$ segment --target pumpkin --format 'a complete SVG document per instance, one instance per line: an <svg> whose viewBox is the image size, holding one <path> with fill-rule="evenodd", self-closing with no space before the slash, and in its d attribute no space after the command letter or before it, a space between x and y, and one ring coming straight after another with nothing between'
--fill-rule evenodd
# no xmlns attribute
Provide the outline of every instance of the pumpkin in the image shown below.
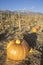
<svg viewBox="0 0 43 65"><path fill-rule="evenodd" d="M26 26L28 27L28 31L29 30L32 28L30 26Z"/></svg>
<svg viewBox="0 0 43 65"><path fill-rule="evenodd" d="M12 60L24 60L28 55L28 51L30 50L29 46L25 40L19 41L21 40L13 40L9 42L7 46L7 58L11 59Z"/></svg>
<svg viewBox="0 0 43 65"><path fill-rule="evenodd" d="M40 29L40 26L39 27L38 25L34 27L38 30Z"/></svg>
<svg viewBox="0 0 43 65"><path fill-rule="evenodd" d="M32 32L35 33L38 31L36 28L32 28Z"/></svg>
<svg viewBox="0 0 43 65"><path fill-rule="evenodd" d="M36 26L32 28L32 32L36 32L39 31L40 27L41 26Z"/></svg>

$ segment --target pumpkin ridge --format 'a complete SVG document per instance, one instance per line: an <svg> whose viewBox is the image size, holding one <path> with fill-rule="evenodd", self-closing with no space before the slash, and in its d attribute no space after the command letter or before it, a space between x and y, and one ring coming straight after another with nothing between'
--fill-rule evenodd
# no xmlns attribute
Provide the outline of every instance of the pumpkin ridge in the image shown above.
<svg viewBox="0 0 43 65"><path fill-rule="evenodd" d="M21 51L20 50L19 54L20 52L19 59L22 58L23 60L24 53L23 52L23 48L21 48L23 46L20 46ZM22 53L23 53L23 54L22 55Z"/></svg>

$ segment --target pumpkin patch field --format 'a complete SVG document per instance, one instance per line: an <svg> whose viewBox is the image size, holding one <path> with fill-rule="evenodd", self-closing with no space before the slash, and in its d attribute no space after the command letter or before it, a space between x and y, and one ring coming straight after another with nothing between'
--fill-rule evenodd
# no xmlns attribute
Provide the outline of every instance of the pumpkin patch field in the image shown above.
<svg viewBox="0 0 43 65"><path fill-rule="evenodd" d="M3 11L1 12L0 10L0 65L43 65L43 14L31 12L26 13L28 12L22 12L24 13L20 12L11 12L9 11L5 12L7 11Z"/></svg>

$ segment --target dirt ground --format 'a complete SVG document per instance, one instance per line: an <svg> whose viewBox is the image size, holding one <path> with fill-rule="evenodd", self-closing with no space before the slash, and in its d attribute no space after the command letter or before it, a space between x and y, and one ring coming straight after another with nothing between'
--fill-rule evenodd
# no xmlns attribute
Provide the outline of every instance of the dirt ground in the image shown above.
<svg viewBox="0 0 43 65"><path fill-rule="evenodd" d="M7 41L13 39L13 34L12 36L8 36L7 40L6 38L4 38L0 37L0 65L43 65L43 33L33 34L34 33L30 34L26 32L24 35L24 39L27 41L31 48L33 48L33 50L31 54L28 54L28 56L25 60L21 61L13 61L8 59L6 54L7 52L6 51ZM1 40L1 38L2 38L2 39ZM29 40L30 40L30 41L29 42Z"/></svg>

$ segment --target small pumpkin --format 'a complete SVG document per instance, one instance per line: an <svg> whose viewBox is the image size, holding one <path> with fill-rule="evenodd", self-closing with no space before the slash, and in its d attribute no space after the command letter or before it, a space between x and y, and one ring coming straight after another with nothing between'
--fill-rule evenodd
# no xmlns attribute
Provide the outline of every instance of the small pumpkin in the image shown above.
<svg viewBox="0 0 43 65"><path fill-rule="evenodd" d="M28 30L30 30L32 28L29 26L27 26Z"/></svg>
<svg viewBox="0 0 43 65"><path fill-rule="evenodd" d="M39 31L40 27L41 26L36 26L32 28L32 32L34 32L34 33Z"/></svg>
<svg viewBox="0 0 43 65"><path fill-rule="evenodd" d="M38 25L34 27L38 30L40 29L40 26L39 27Z"/></svg>
<svg viewBox="0 0 43 65"><path fill-rule="evenodd" d="M38 31L36 28L32 28L32 32L35 33Z"/></svg>
<svg viewBox="0 0 43 65"><path fill-rule="evenodd" d="M21 40L13 40L9 42L7 46L7 58L11 59L12 60L21 60L25 59L28 54L28 52L30 49L26 41L25 40L19 41Z"/></svg>

